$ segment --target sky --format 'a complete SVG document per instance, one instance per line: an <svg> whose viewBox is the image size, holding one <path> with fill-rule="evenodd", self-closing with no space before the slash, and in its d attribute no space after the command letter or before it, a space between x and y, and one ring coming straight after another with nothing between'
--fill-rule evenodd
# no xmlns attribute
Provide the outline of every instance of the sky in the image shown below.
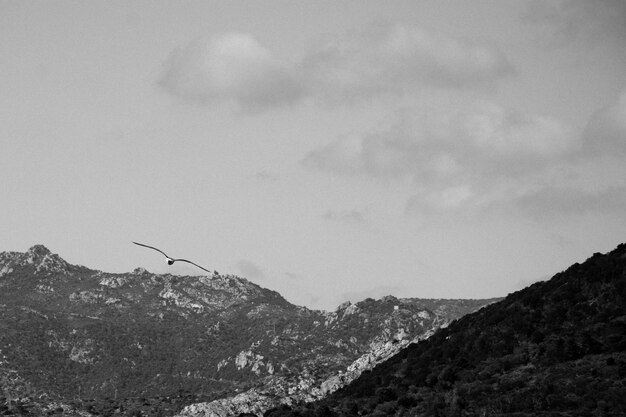
<svg viewBox="0 0 626 417"><path fill-rule="evenodd" d="M0 0L0 251L23 251L40 243L70 262L117 274L141 267L155 273L202 274L189 264L166 265L159 253L131 244L135 241L161 248L171 256L189 259L208 269L239 276L281 293L290 302L311 308L332 310L340 303L384 296L435 298L483 298L504 296L626 241L626 3L622 0L408 0L122 1Z"/></svg>

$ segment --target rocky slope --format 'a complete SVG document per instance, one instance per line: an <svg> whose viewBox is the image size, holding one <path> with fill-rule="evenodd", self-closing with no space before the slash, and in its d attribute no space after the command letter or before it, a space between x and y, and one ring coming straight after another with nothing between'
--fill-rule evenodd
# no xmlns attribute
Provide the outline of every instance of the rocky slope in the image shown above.
<svg viewBox="0 0 626 417"><path fill-rule="evenodd" d="M603 255L598 253L581 264L576 264L548 281L534 284L472 314L467 315L437 332L427 340L411 345L369 372L364 373L349 385L315 404L276 408L265 414L269 417L288 416L502 416L626 416L626 243Z"/></svg>
<svg viewBox="0 0 626 417"><path fill-rule="evenodd" d="M266 379L262 388L254 388L233 397L228 397L204 403L193 404L184 408L178 417L220 417L235 416L241 414L252 414L260 416L268 410L283 405L292 405L321 399L354 381L365 371L370 370L399 352L410 344L431 337L437 326L410 340L404 330L385 341L380 341L372 343L370 351L360 357L347 367L345 371L340 371L335 375L324 380L320 383L308 375L300 375L295 381L282 377L274 377Z"/></svg>
<svg viewBox="0 0 626 417"><path fill-rule="evenodd" d="M11 404L10 399L38 398L50 404L64 405L45 409L53 414L60 409L103 414L131 414L140 409L153 415L171 415L192 403L205 402L246 392L274 398L291 396L293 400L314 399L332 390L358 373L356 369L346 369L357 359L371 363L406 344L412 340L494 300L433 300L384 298L380 300L368 299L354 304L345 303L332 312L311 310L291 304L277 293L232 275L192 276L157 275L139 268L131 273L113 274L70 264L40 244L23 253L0 252L0 379L5 403Z"/></svg>

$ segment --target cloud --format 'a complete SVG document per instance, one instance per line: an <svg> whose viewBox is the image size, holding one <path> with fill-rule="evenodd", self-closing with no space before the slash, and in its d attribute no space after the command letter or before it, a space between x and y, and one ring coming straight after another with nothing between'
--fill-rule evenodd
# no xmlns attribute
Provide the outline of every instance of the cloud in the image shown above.
<svg viewBox="0 0 626 417"><path fill-rule="evenodd" d="M301 162L309 169L336 174L364 177L376 181L397 181L407 185L406 213L429 215L439 213L479 213L489 208L500 207L514 201L524 204L520 197L539 188L548 186L571 161L580 155L581 139L566 125L552 117L517 112L488 101L462 98L452 95L432 95L430 100L401 109L395 123L386 129L341 137L305 155Z"/></svg>
<svg viewBox="0 0 626 417"><path fill-rule="evenodd" d="M543 35L544 41L558 45L564 45L576 43L583 41L604 41L608 39L624 40L626 36L626 3L622 0L536 0L530 2L524 16L529 21L546 29L547 35Z"/></svg>
<svg viewBox="0 0 626 417"><path fill-rule="evenodd" d="M356 210L335 211L329 210L322 216L323 220L345 223L349 223L353 224L364 223L365 221L364 215L360 211Z"/></svg>
<svg viewBox="0 0 626 417"><path fill-rule="evenodd" d="M300 84L292 70L286 65L278 61L268 50L264 48L250 35L239 33L227 33L216 37L196 39L185 47L174 50L166 61L164 70L159 83L165 90L177 96L194 101L205 102L224 100L230 101L243 108L255 110L292 103L300 98L302 94Z"/></svg>
<svg viewBox="0 0 626 417"><path fill-rule="evenodd" d="M622 157L626 156L626 89L621 92L615 103L600 110L593 115L586 127L584 134L584 151L591 155L597 156L602 155L609 155Z"/></svg>
<svg viewBox="0 0 626 417"><path fill-rule="evenodd" d="M357 135L341 137L325 146L310 151L301 162L306 166L313 169L346 174L393 178L404 177L412 178L418 183L438 183L447 186L486 177L518 177L576 151L579 145L565 125L551 117L523 114L507 110L493 103L483 101L451 100L432 97L429 103L403 109L396 123L389 129Z"/></svg>
<svg viewBox="0 0 626 417"><path fill-rule="evenodd" d="M320 48L308 51L300 62L289 64L279 61L250 34L228 33L217 36L198 38L185 47L175 49L166 60L159 85L168 92L182 98L202 103L221 101L228 101L246 110L260 110L294 103L305 98L337 102L384 95L400 95L419 92L425 86L450 89L474 89L492 86L500 79L515 72L506 58L496 47L463 41L430 33L420 28L400 25L370 25L367 30L352 33L338 38Z"/></svg>
<svg viewBox="0 0 626 417"><path fill-rule="evenodd" d="M240 271L244 277L249 278L256 279L260 279L265 278L265 274L263 270L257 265L253 262L248 260L241 260L237 262L237 266Z"/></svg>
<svg viewBox="0 0 626 417"><path fill-rule="evenodd" d="M415 91L424 85L448 88L473 88L491 84L503 77L513 73L513 68L504 55L495 47L462 41L430 33L420 28L400 25L371 25L366 31L354 32L333 41L321 48L308 54L300 65L302 72L315 91L321 92L333 99L342 99L385 94L403 94L407 91Z"/></svg>

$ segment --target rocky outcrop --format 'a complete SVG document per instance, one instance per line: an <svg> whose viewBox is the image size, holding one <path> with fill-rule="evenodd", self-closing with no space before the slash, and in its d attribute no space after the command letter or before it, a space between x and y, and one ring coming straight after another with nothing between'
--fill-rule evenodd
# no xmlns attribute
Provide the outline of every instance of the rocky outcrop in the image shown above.
<svg viewBox="0 0 626 417"><path fill-rule="evenodd" d="M189 405L180 413L176 416L187 417L219 417L236 416L242 413L249 413L257 415L261 415L266 410L275 406L276 404L283 403L291 405L289 401L283 401L277 398L257 392L256 390L251 390L245 393L239 394L231 398L221 400L217 400L210 403L202 403Z"/></svg>
<svg viewBox="0 0 626 417"><path fill-rule="evenodd" d="M185 407L176 417L225 417L234 416L244 413L250 413L261 417L266 410L285 404L290 405L296 403L316 401L330 394L347 385L359 377L364 371L372 369L377 365L388 359L412 343L416 343L429 337L433 334L436 328L431 328L423 334L409 339L407 333L402 329L387 340L377 342L372 345L372 350L363 355L349 365L345 370L317 384L314 378L305 376L294 381L283 378L277 378L267 382L263 389L253 389L235 396L204 403L193 404Z"/></svg>
<svg viewBox="0 0 626 417"><path fill-rule="evenodd" d="M16 269L27 268L37 274L71 273L72 268L68 263L57 255L52 253L44 245L35 245L29 249L26 253L12 252L5 252L0 254L0 277L8 274L12 272Z"/></svg>

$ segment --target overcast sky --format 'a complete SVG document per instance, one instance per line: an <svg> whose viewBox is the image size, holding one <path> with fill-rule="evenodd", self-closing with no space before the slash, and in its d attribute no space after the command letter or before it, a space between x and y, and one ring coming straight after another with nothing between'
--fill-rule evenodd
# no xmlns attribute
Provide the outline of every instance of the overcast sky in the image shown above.
<svg viewBox="0 0 626 417"><path fill-rule="evenodd" d="M196 274L202 272L189 265L166 266L158 253L130 244L134 240L159 247L173 256L188 258L211 270L239 275L282 294L291 302L314 308L334 309L340 302L390 294L401 297L473 298L503 296L626 240L626 4L623 0L323 1L0 1L0 251L24 251L39 242L68 261L111 272L126 272L140 266L156 273Z"/></svg>

